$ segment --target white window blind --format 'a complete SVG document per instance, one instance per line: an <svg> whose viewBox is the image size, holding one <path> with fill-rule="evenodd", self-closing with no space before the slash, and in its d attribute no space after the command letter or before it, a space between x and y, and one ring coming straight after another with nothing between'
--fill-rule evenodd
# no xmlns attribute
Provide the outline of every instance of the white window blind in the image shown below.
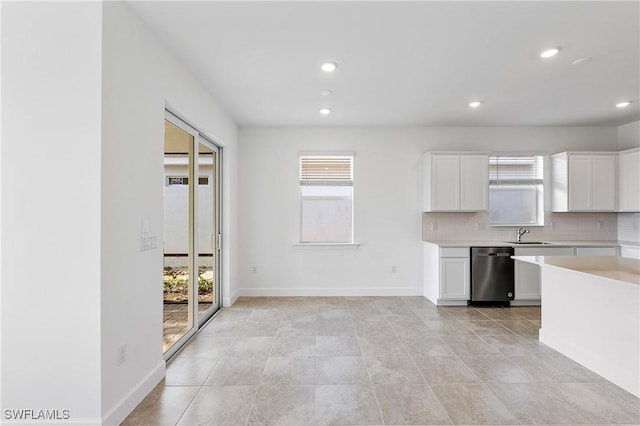
<svg viewBox="0 0 640 426"><path fill-rule="evenodd" d="M504 183L509 184L525 183L534 184L542 183L543 179L543 156L491 156L489 159L489 179L491 184L500 184Z"/></svg>
<svg viewBox="0 0 640 426"><path fill-rule="evenodd" d="M300 185L320 185L343 186L349 186L353 185L353 156L331 156L309 155L300 156Z"/></svg>

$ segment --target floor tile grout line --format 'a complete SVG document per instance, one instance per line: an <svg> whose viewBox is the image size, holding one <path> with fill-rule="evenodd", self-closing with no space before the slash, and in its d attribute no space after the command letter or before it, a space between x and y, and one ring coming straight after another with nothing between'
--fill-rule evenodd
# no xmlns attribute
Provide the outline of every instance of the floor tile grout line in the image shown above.
<svg viewBox="0 0 640 426"><path fill-rule="evenodd" d="M251 403L247 414L247 418L245 422L245 426L249 424L250 417L253 410L255 406L255 402L257 398L258 393L263 383L264 375L265 370L266 372L266 366L273 351L276 342L280 332L280 326L283 324L287 307L288 307L290 301L288 300L282 315L280 321L276 334L273 338L273 341L263 368L258 385L256 387L256 391L253 398ZM314 417L315 415L315 360L314 363L314 386L313 384L314 392ZM317 303L316 305L316 315L317 313ZM314 425L315 423L315 417L314 419Z"/></svg>
<svg viewBox="0 0 640 426"><path fill-rule="evenodd" d="M262 370L252 401L247 412L247 416L245 422L245 426L249 425L249 420L254 407L257 396L261 386L264 373L268 359L277 338L277 330L276 335L273 339L269 353L265 361L265 365ZM252 314L255 309L255 307L252 311Z"/></svg>
<svg viewBox="0 0 640 426"><path fill-rule="evenodd" d="M182 413L175 424L175 426L179 426L180 422L186 413L192 405L197 397L200 393L202 390L203 386L201 385L198 390L194 395L186 406Z"/></svg>
<svg viewBox="0 0 640 426"><path fill-rule="evenodd" d="M421 370L415 362L414 358L409 351L404 342L397 334L393 328L392 329L396 338L398 338L412 363L422 378L429 390L433 395L447 417L451 425L455 424L450 416L448 412L436 394L428 381ZM443 340L438 338L444 344L448 346Z"/></svg>
<svg viewBox="0 0 640 426"><path fill-rule="evenodd" d="M513 418L518 420L518 424L521 425L523 424L519 417L508 408L491 388L487 386L485 381L483 381L476 371L470 366L467 363L462 357L462 356L455 351L453 351L454 353L459 359L472 373L477 378L480 385L491 393L501 405L505 411L509 413ZM489 346L487 342L479 335L472 330L468 330L482 341ZM464 327L464 323L460 325ZM445 344L448 345L446 341ZM478 356L477 354L473 356ZM496 350L498 353L500 352Z"/></svg>
<svg viewBox="0 0 640 426"><path fill-rule="evenodd" d="M385 422L379 402L374 388L373 383L369 369L366 362L364 352L360 343L360 340L357 333L353 316L351 308L347 301L347 305L351 322L354 332L355 337L359 347L363 363L369 382L369 387L371 388L371 392L374 398L380 419L380 420L384 426Z"/></svg>
<svg viewBox="0 0 640 426"><path fill-rule="evenodd" d="M514 418L518 420L519 424L521 425L523 424L519 417L508 408L504 403L487 384L488 383L482 380L482 379L474 369L469 366L467 362L463 359L461 355L451 348L449 344L445 341L444 343L449 346L452 351L457 358L467 367L478 380L478 383L492 394L505 410L507 412ZM460 319L456 318L456 322L459 322L461 326L468 330L474 335L479 338L486 344L490 346L482 337L482 335L480 335L475 332L467 327L462 323ZM501 325L494 320L490 318L490 321L496 322L496 324ZM500 354L500 353L497 349L493 348L495 350ZM445 409L445 411L448 416L448 412ZM511 334L516 335L516 332ZM436 398L439 399L436 394ZM474 310L478 310L474 308Z"/></svg>

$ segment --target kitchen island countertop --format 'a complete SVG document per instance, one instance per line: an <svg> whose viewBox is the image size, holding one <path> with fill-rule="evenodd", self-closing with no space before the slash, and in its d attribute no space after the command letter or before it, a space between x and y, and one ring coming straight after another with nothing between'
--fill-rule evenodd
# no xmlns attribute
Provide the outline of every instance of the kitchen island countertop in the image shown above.
<svg viewBox="0 0 640 426"><path fill-rule="evenodd" d="M614 256L585 256L581 257L571 256L513 256L515 260L536 264L542 266L547 266L565 269L630 284L640 285L640 260Z"/></svg>
<svg viewBox="0 0 640 426"><path fill-rule="evenodd" d="M539 265L541 272L541 327L538 340L586 367L636 396L640 398L640 260L613 256L513 256L516 261L529 262Z"/></svg>

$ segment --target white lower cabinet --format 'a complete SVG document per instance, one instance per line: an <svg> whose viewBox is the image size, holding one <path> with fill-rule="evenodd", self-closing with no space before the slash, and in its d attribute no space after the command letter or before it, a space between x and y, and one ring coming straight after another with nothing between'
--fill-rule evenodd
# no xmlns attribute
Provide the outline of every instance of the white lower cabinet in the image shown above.
<svg viewBox="0 0 640 426"><path fill-rule="evenodd" d="M442 247L437 244L424 242L424 296L437 305L466 305L470 299L470 247ZM511 305L541 305L540 268L536 265L516 260L514 269L515 279L515 295ZM617 256L619 250L617 246L603 247L576 246L570 247L536 246L537 247L515 247L514 256ZM629 247L620 252L622 256L631 257L640 256L640 249L636 247Z"/></svg>
<svg viewBox="0 0 640 426"><path fill-rule="evenodd" d="M510 305L540 305L541 299L540 272L538 265L517 261L515 263L515 292L514 299ZM516 247L513 253L517 256L574 256L574 249L570 247Z"/></svg>
<svg viewBox="0 0 640 426"><path fill-rule="evenodd" d="M466 301L470 299L470 262L468 254L466 258L459 257L455 258L440 257L440 295L439 299L448 300L462 300Z"/></svg>
<svg viewBox="0 0 640 426"><path fill-rule="evenodd" d="M437 305L466 305L470 297L470 247L440 247L435 244L424 242L424 296Z"/></svg>

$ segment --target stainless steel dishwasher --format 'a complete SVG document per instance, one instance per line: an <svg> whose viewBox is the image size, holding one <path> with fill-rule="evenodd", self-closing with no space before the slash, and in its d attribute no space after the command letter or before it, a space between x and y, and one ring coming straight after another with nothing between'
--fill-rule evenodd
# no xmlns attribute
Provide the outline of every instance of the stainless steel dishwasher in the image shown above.
<svg viewBox="0 0 640 426"><path fill-rule="evenodd" d="M511 257L515 254L513 247L471 247L471 295L470 304L507 304L514 299L514 261Z"/></svg>

